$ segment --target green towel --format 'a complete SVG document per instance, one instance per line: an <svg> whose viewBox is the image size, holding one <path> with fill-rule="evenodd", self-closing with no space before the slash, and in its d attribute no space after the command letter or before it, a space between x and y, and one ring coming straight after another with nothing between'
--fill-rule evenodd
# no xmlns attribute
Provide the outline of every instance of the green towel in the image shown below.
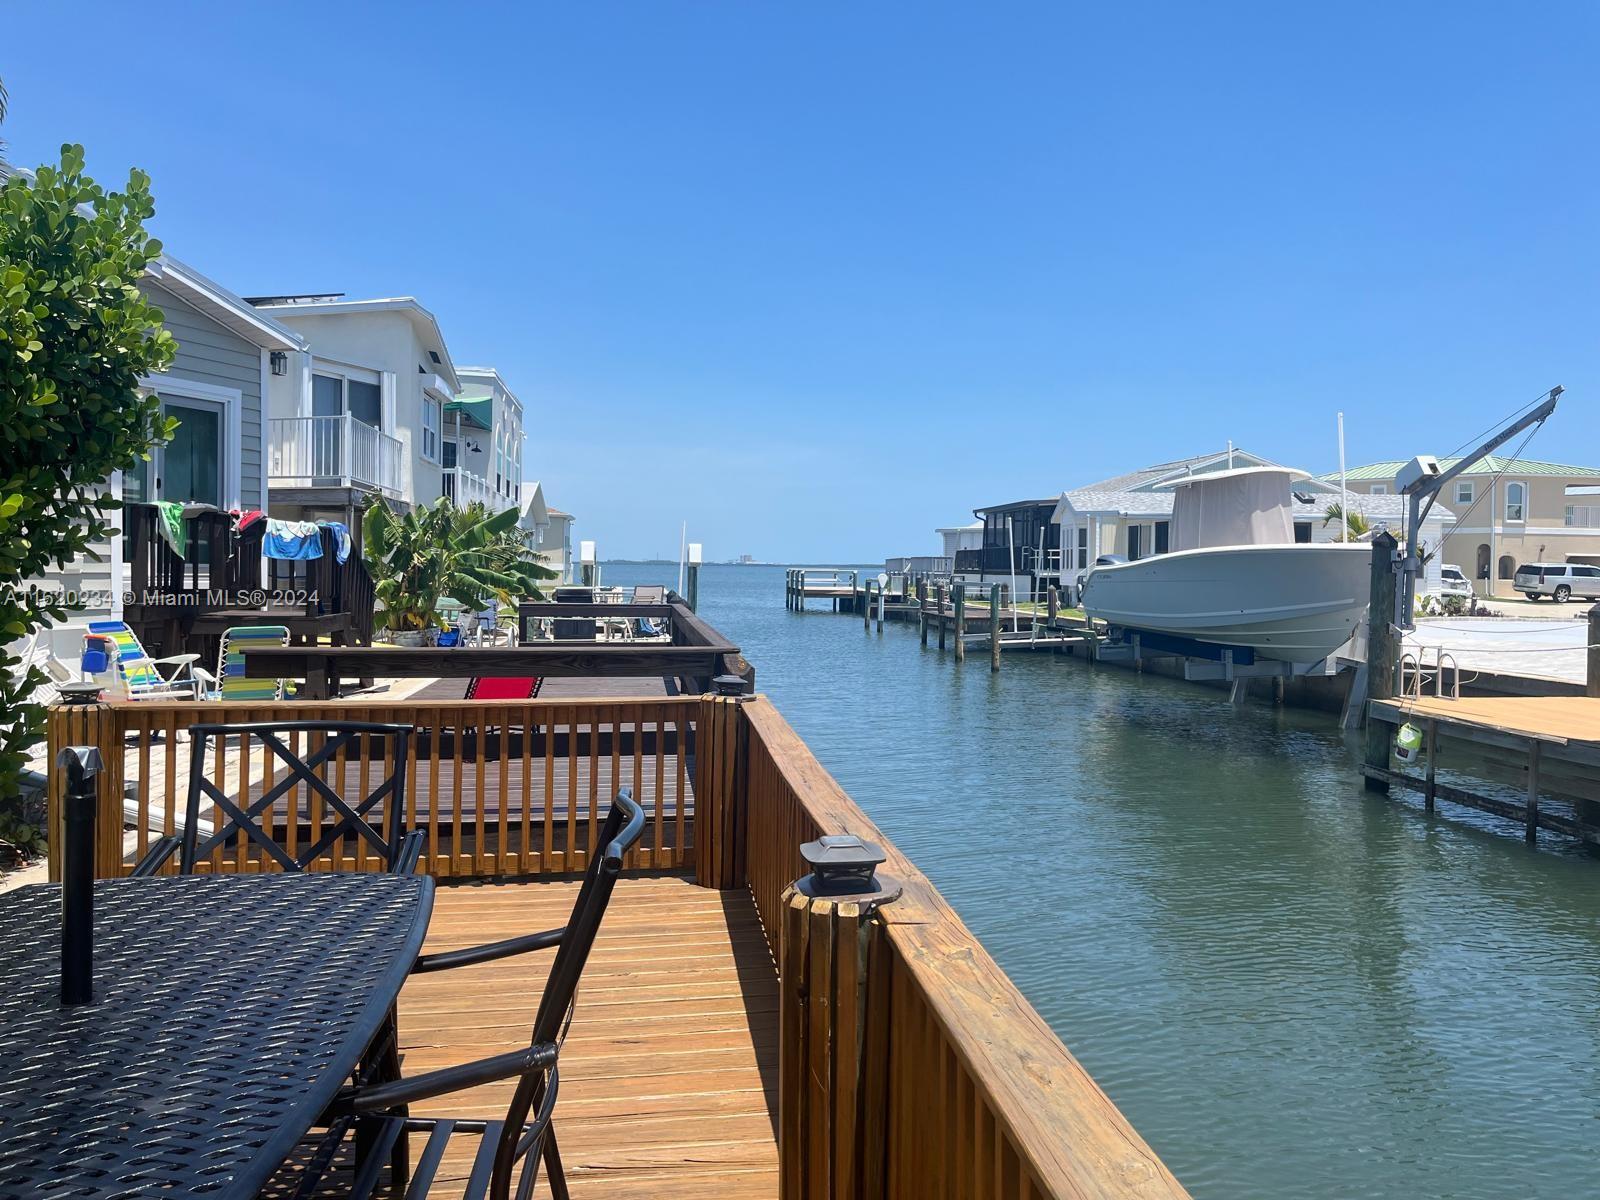
<svg viewBox="0 0 1600 1200"><path fill-rule="evenodd" d="M187 530L184 515L185 505L179 502L161 501L156 504L159 520L158 528L161 535L180 559L185 558Z"/></svg>

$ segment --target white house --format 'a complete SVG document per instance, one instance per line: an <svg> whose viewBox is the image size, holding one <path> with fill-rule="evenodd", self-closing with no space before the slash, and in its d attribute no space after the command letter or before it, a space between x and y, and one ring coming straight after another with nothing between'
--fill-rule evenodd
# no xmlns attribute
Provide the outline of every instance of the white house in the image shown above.
<svg viewBox="0 0 1600 1200"><path fill-rule="evenodd" d="M982 546L984 525L982 521L974 521L966 525L939 528L935 531L941 538L942 544L941 555L945 558L954 560L957 551L978 549Z"/></svg>
<svg viewBox="0 0 1600 1200"><path fill-rule="evenodd" d="M523 406L494 367L463 367L456 370L463 389L445 409L444 444L444 492L461 505L477 500L493 511L520 506L524 431Z"/></svg>
<svg viewBox="0 0 1600 1200"><path fill-rule="evenodd" d="M338 295L253 297L256 310L301 335L307 348L287 354L281 373L272 375L268 414L269 489L274 516L337 519L353 525L378 495L404 506L426 505L446 493L444 479L444 413L461 386L436 318L412 296L350 301Z"/></svg>
<svg viewBox="0 0 1600 1200"><path fill-rule="evenodd" d="M1131 560L1167 552L1173 499L1172 482L1184 476L1237 467L1282 465L1237 448L1154 465L1061 493L1051 519L1061 527L1059 544L1066 549L1066 578L1069 582L1100 555L1115 554ZM1339 539L1340 523L1327 517L1328 507L1339 502L1339 487L1323 480L1304 478L1293 482L1295 540L1320 543ZM1350 510L1361 513L1374 528L1385 528L1403 536L1405 515L1402 496L1349 493ZM1448 509L1436 504L1421 530L1425 554L1441 545L1455 517ZM1425 590L1438 590L1439 555L1431 554L1426 570Z"/></svg>

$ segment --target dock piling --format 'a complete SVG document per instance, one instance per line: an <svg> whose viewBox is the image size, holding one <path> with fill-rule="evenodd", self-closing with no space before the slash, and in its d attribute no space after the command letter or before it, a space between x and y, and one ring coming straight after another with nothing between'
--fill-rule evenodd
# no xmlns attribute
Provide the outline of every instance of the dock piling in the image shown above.
<svg viewBox="0 0 1600 1200"><path fill-rule="evenodd" d="M1367 655L1367 700L1388 700L1394 697L1397 646L1394 621L1396 587L1397 583L1394 558L1397 541L1390 533L1382 532L1372 540L1372 562L1369 601ZM1365 725L1364 763L1367 767L1386 775L1389 768L1393 730L1391 724L1372 715L1369 702ZM1369 772L1364 773L1364 785L1367 789L1386 793L1390 790L1387 778Z"/></svg>
<svg viewBox="0 0 1600 1200"><path fill-rule="evenodd" d="M1588 612L1588 625L1586 669L1586 685L1585 694L1589 697L1600 697L1600 604L1595 604Z"/></svg>
<svg viewBox="0 0 1600 1200"><path fill-rule="evenodd" d="M1001 593L999 584L993 584L990 590L990 615L989 628L990 668L992 672L999 672L1001 664Z"/></svg>
<svg viewBox="0 0 1600 1200"><path fill-rule="evenodd" d="M939 650L946 649L946 635L947 619L945 613L947 595L945 586L941 584L936 587L937 617L937 640Z"/></svg>
<svg viewBox="0 0 1600 1200"><path fill-rule="evenodd" d="M965 583L957 583L954 588L953 609L953 624L955 636L955 655L958 662L965 661Z"/></svg>

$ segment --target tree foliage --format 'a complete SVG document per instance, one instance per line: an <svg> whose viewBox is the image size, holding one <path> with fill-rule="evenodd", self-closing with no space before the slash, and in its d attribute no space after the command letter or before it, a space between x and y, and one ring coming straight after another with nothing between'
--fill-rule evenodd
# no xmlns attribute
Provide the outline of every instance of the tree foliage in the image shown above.
<svg viewBox="0 0 1600 1200"><path fill-rule="evenodd" d="M136 285L162 247L143 229L154 210L146 174L132 171L125 192L106 192L84 173L83 147L65 145L58 166L42 166L31 181L19 174L0 186L0 643L15 643L82 606L81 598L42 593L26 586L50 567L62 568L113 533L107 517L119 506L102 491L114 471L131 469L172 431L157 397L140 392L139 379L170 367L176 344ZM43 732L43 709L29 698L46 680L37 667L21 672L22 659L0 650L0 801L16 800L28 751Z"/></svg>
<svg viewBox="0 0 1600 1200"><path fill-rule="evenodd" d="M555 578L557 573L535 562L516 529L519 512L511 508L492 515L478 502L460 510L443 497L428 507L398 515L383 502L368 510L363 523L364 554L375 580L375 592L384 615L379 620L395 630L421 630L440 626L439 601L450 597L470 611L482 611L494 600L507 603L540 596L540 582Z"/></svg>

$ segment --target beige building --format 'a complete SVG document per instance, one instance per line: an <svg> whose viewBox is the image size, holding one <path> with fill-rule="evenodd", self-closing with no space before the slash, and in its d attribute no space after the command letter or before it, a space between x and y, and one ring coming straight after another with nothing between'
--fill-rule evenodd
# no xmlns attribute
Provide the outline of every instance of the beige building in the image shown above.
<svg viewBox="0 0 1600 1200"><path fill-rule="evenodd" d="M1456 521L1443 542L1443 561L1458 566L1482 593L1513 596L1512 579L1518 567L1530 563L1600 563L1600 468L1490 456L1451 482L1439 500L1453 511ZM1352 492L1370 494L1395 493L1395 476L1405 463L1387 460L1347 471L1347 485ZM1459 459L1440 459L1441 468L1449 470ZM1337 484L1337 474L1323 478Z"/></svg>

